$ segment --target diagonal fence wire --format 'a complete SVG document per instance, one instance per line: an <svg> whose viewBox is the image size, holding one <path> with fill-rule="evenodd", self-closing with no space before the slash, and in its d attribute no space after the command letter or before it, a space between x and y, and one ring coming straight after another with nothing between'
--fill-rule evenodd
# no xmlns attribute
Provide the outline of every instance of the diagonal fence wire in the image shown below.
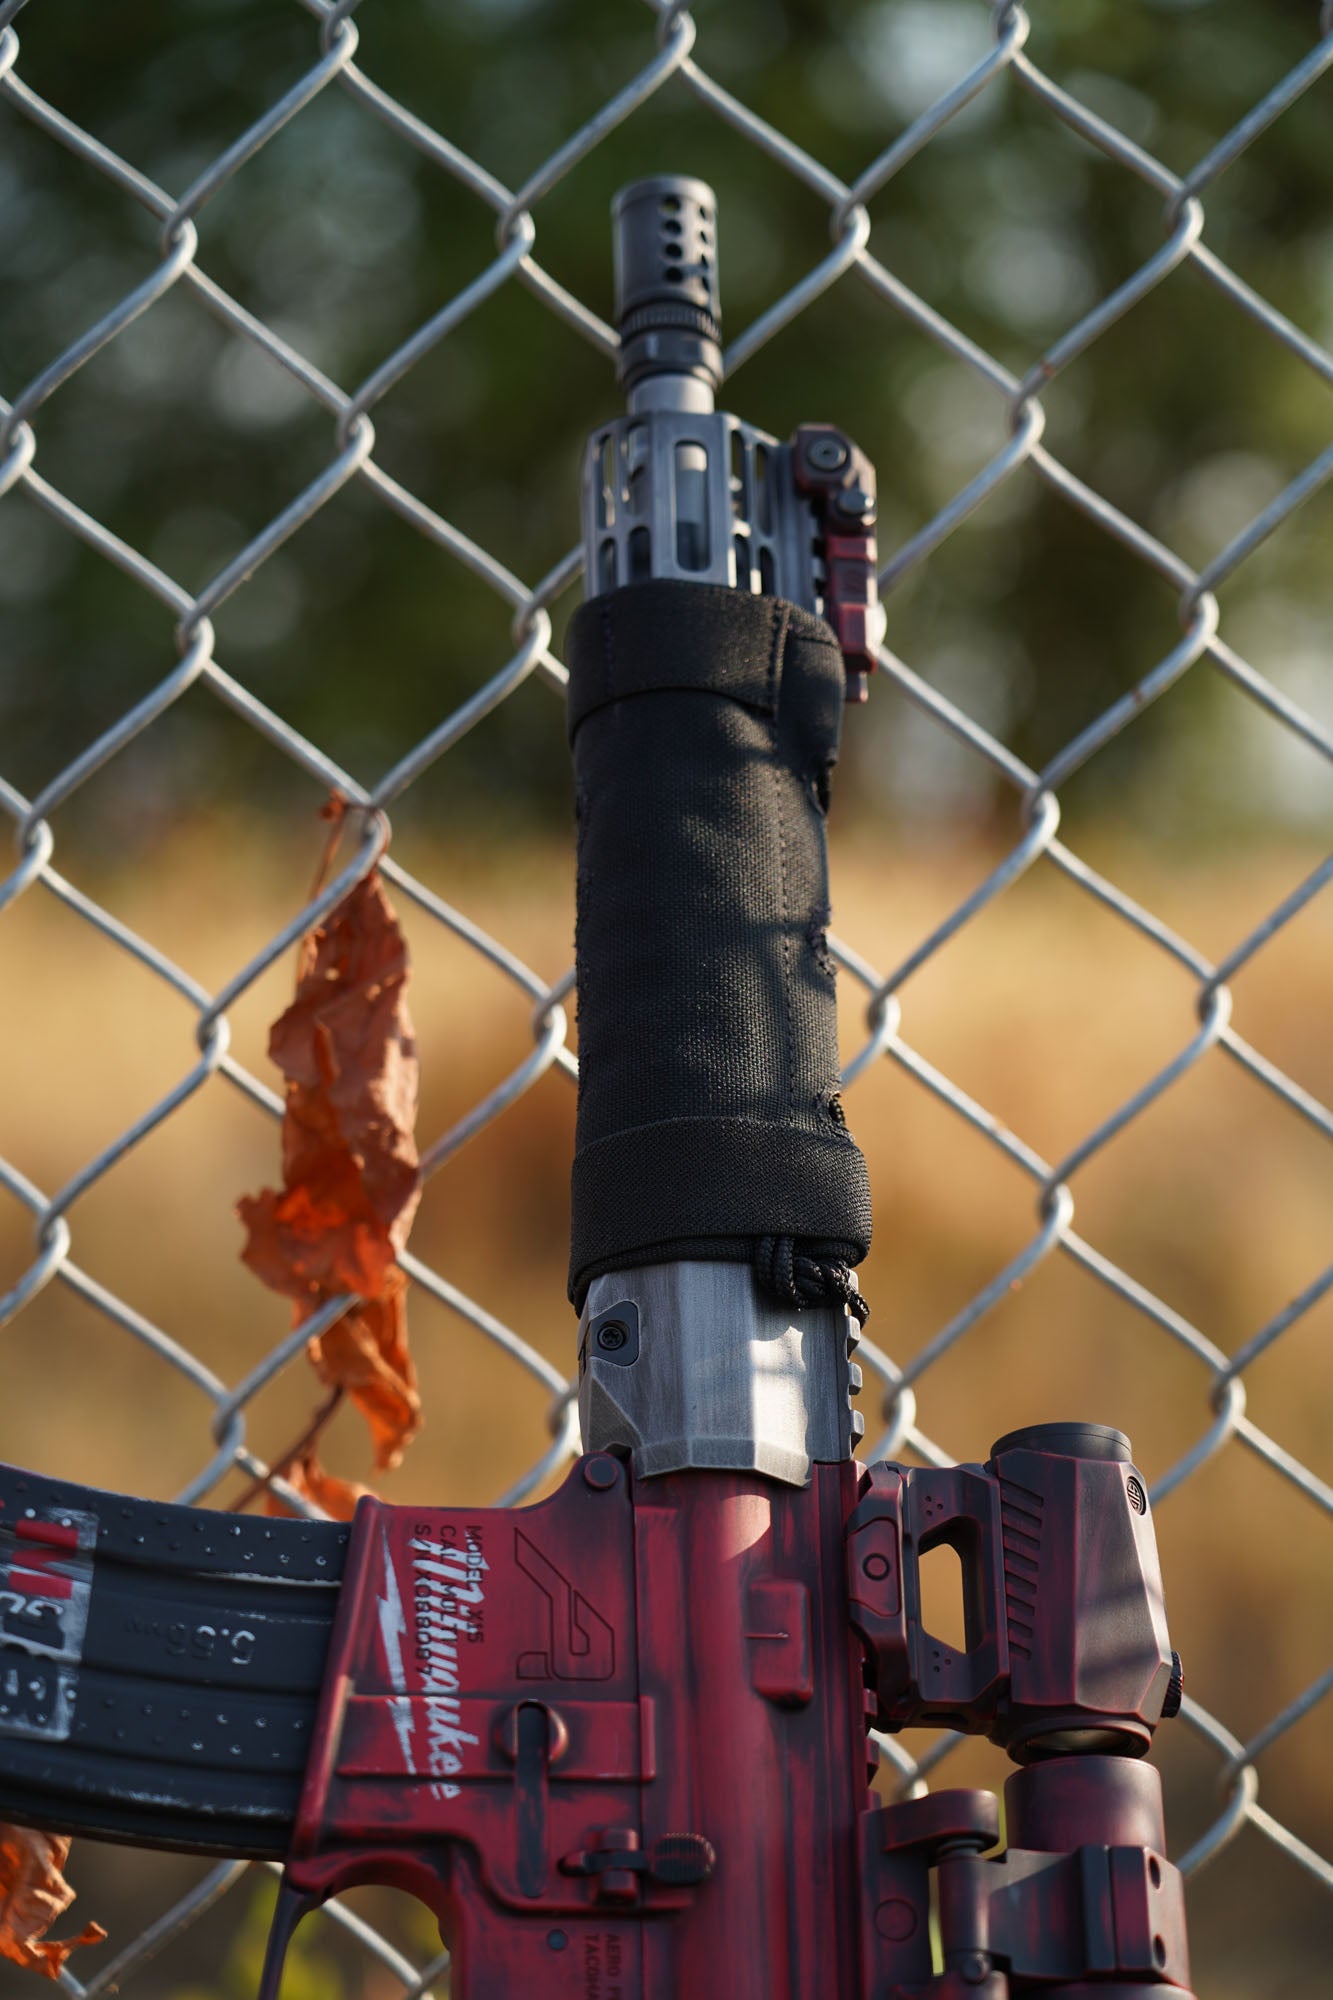
<svg viewBox="0 0 1333 2000"><path fill-rule="evenodd" d="M1333 762L1330 731L1224 637L1217 591L1333 477L1333 444L1313 458L1199 570L1066 465L1048 442L1044 399L1053 384L1184 265L1200 273L1218 300L1319 384L1333 387L1333 353L1263 297L1208 241L1208 204L1230 167L1307 93L1333 70L1333 9L1310 10L1310 50L1180 175L1034 61L1029 13L1007 0L990 7L992 46L845 182L708 73L708 33L682 4L625 0L625 23L641 43L608 98L513 189L360 67L355 1L302 0L311 38L300 73L272 77L266 110L173 194L23 80L17 0L0 7L0 117L37 129L105 191L148 216L157 234L134 283L0 403L0 492L24 496L164 611L157 682L29 799L0 775L0 807L14 825L13 861L0 878L0 910L38 893L55 898L111 951L131 956L184 1009L177 1080L57 1188L43 1188L0 1158L0 1187L32 1217L32 1255L0 1303L0 1322L16 1317L49 1285L63 1286L181 1377L199 1398L199 1466L179 1498L205 1502L236 1468L257 1479L270 1471L247 1437L250 1405L349 1304L335 1299L232 1383L201 1363L184 1336L151 1322L76 1260L80 1203L121 1161L199 1092L227 1088L273 1119L282 1100L230 1052L229 1015L288 947L375 865L418 912L486 962L528 1004L532 1048L422 1152L429 1174L487 1129L550 1070L577 1075L568 1035L572 972L548 979L390 854L389 808L531 678L560 696L566 675L552 648L552 607L580 584L577 548L532 585L376 460L377 405L501 288L520 285L610 366L615 333L538 261L542 203L620 126L666 92L682 94L826 207L830 248L731 342L726 369L739 370L835 286L852 286L974 376L1005 426L1006 442L883 559L885 592L925 566L973 514L1018 477L1032 477L1159 582L1175 606L1180 639L1140 667L1135 683L1036 769L887 646L879 659L882 678L1012 796L1012 839L1002 859L894 966L874 967L850 941L834 945L847 990L863 995L865 1036L845 1070L848 1088L887 1061L1026 1183L1033 1207L1029 1240L903 1364L873 1336L860 1351L882 1393L882 1430L868 1449L946 1465L951 1452L920 1427L921 1385L1012 1291L1048 1260L1066 1260L1187 1357L1195 1376L1196 1435L1153 1488L1161 1505L1217 1460L1239 1449L1294 1492L1326 1537L1333 1490L1247 1412L1247 1372L1289 1338L1333 1287L1333 1268L1300 1274L1297 1294L1231 1356L1077 1228L1079 1177L1194 1072L1231 1063L1322 1139L1333 1138L1333 1112L1241 1032L1230 984L1329 883L1333 861L1323 863L1215 961L1069 846L1061 835L1061 788L1186 676L1214 675L1319 757ZM356 809L356 849L340 873L213 991L87 892L58 867L58 816L87 782L150 734L186 696L208 695L320 786L337 788ZM179 289L276 366L329 422L323 465L194 593L42 472L44 407L126 329ZM219 661L213 617L351 482L492 593L511 613L510 647L460 704L373 784L349 771ZM210 204L327 92L391 132L494 221L493 258L354 384L341 384L210 274ZM1182 1018L1175 1051L1059 1159L1051 1162L912 1045L913 981L1030 870L1053 870L1193 983L1193 1020ZM1018 375L912 288L871 249L870 203L980 99L1018 92L1037 115L1074 135L1160 202L1160 242ZM1333 1693L1333 1668L1287 1699L1245 1743L1192 1698L1183 1719L1217 1769L1218 1800L1212 1821L1181 1860L1200 1869L1248 1827L1316 1885L1333 1889L1333 1866L1260 1803L1260 1759ZM446 1307L547 1396L548 1434L503 1500L514 1504L540 1488L578 1449L571 1385L526 1338L414 1254L403 1257L410 1284ZM75 1996L116 1989L246 1877L242 1864L221 1864L84 1984L67 1967L61 1982ZM335 1904L324 1918L414 1997L446 1973L445 1958L412 1963L363 1919ZM958 1743L945 1733L920 1755L887 1738L882 1746L902 1793L920 1790Z"/></svg>

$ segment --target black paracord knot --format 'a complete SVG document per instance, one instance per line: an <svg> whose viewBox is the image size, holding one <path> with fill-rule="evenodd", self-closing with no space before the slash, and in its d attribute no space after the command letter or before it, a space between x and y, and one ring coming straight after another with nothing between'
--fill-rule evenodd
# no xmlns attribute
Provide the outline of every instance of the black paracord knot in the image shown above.
<svg viewBox="0 0 1333 2000"><path fill-rule="evenodd" d="M819 1245L803 1244L793 1237L767 1237L756 1239L753 1266L759 1286L783 1303L796 1307L841 1303L860 1325L865 1325L871 1308L854 1281L850 1267L835 1258L818 1254Z"/></svg>

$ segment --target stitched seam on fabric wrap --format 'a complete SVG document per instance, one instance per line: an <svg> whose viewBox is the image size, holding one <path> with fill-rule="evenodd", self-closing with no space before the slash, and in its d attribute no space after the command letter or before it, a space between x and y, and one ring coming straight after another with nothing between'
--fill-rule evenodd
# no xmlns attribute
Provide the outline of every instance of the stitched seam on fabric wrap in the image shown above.
<svg viewBox="0 0 1333 2000"><path fill-rule="evenodd" d="M777 717L781 696L781 685L780 676L789 625L789 615L791 608L784 600L774 600L772 607L772 632L769 650L768 675L768 692L770 711Z"/></svg>
<svg viewBox="0 0 1333 2000"><path fill-rule="evenodd" d="M603 705L608 705L614 697L613 668L612 604L609 597L602 600L600 622L602 641L603 690ZM572 677L569 686L572 691L574 685Z"/></svg>
<svg viewBox="0 0 1333 2000"><path fill-rule="evenodd" d="M654 1133L660 1139L678 1128L693 1127L708 1129L762 1132L771 1129L766 1121L737 1114L689 1114L678 1117L647 1121L639 1125L623 1127L586 1143L580 1150L580 1157L590 1158L611 1145L632 1142L647 1144ZM829 1128L821 1124L818 1128L812 1125L791 1125L785 1135L802 1145L811 1144L838 1154L858 1154L859 1149L849 1130L844 1127Z"/></svg>
<svg viewBox="0 0 1333 2000"><path fill-rule="evenodd" d="M586 721L606 707L643 695L675 691L704 693L768 715L776 714L782 698L782 680L789 667L789 637L826 654L828 672L842 676L841 655L834 634L823 618L783 600L674 579L655 579L591 597L573 614L567 641L571 672L567 700L567 734L572 742ZM598 671L591 672L590 626L597 625ZM697 671L704 650L714 655L715 671L708 676Z"/></svg>
<svg viewBox="0 0 1333 2000"><path fill-rule="evenodd" d="M783 790L783 766L774 740L772 771L775 793L779 856L779 895L778 928L782 964L781 1002L784 1018L785 1073L783 1092L783 1109L789 1122L794 1108L795 1094L795 1056L793 1011L791 991L791 971L790 938L788 934L788 863Z"/></svg>
<svg viewBox="0 0 1333 2000"><path fill-rule="evenodd" d="M785 1111L789 1122L795 1106L796 1087L795 1032L791 987L791 955L789 934L788 863L783 788L783 767L778 740L780 721L778 707L780 691L779 664L785 649L787 626L786 606L780 601L774 605L772 637L769 654L769 680L774 719L771 743L779 841L779 934L781 941L782 973L781 993L785 1024L786 1075L783 1096Z"/></svg>

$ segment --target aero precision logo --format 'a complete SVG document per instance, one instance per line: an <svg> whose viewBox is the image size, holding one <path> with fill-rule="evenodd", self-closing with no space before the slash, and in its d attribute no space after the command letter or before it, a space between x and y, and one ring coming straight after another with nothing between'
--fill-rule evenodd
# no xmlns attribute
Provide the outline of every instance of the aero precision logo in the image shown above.
<svg viewBox="0 0 1333 2000"><path fill-rule="evenodd" d="M379 1628L390 1680L396 1695L389 1705L406 1769L412 1771L414 1726L402 1654L402 1641L407 1632L401 1597L387 1533L382 1528L382 1544L384 1575L384 1594L378 1600Z"/></svg>
<svg viewBox="0 0 1333 2000"><path fill-rule="evenodd" d="M615 1663L615 1640L613 1628L519 1529L515 1531L515 1558L519 1567L536 1584L547 1600L549 1641L545 1650L522 1653L517 1664L517 1674L521 1679L605 1680L613 1674Z"/></svg>
<svg viewBox="0 0 1333 2000"><path fill-rule="evenodd" d="M459 1796L460 1786L452 1781L463 1769L464 1752L480 1739L462 1728L459 1644L479 1638L484 1592L482 1577L489 1567L482 1553L479 1530L469 1529L462 1545L438 1541L423 1533L412 1538L412 1680L425 1706L425 1767L432 1779L431 1797L450 1800ZM386 1531L383 1540L385 1592L379 1599L379 1625L388 1674L396 1695L389 1706L407 1770L416 1771L415 1718L402 1646L410 1631Z"/></svg>

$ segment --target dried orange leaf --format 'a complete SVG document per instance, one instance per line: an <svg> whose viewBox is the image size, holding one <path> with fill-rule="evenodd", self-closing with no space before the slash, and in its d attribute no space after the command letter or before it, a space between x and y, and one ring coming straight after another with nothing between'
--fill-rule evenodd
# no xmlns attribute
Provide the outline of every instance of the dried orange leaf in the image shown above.
<svg viewBox="0 0 1333 2000"><path fill-rule="evenodd" d="M346 1152L357 1165L362 1207L377 1219L397 1249L405 1242L418 1194L418 1159L413 1137L417 1100L418 1066L415 1038L404 1000L409 971L406 943L377 873L372 870L312 934L294 1002L270 1030L269 1054L288 1079L288 1107L283 1131L285 1184L321 1188L331 1167L339 1185L338 1160Z"/></svg>
<svg viewBox="0 0 1333 2000"><path fill-rule="evenodd" d="M343 1479L330 1473L320 1463L312 1448L287 1467L284 1477L300 1496L318 1506L333 1519L346 1521L351 1519L360 1498L371 1496L371 1489L359 1483ZM291 1512L277 1496L269 1494L266 1510L271 1514L288 1516Z"/></svg>
<svg viewBox="0 0 1333 2000"><path fill-rule="evenodd" d="M268 1189L238 1202L238 1213L251 1234L242 1258L272 1289L285 1293L302 1304L301 1319L325 1298L349 1290L371 1299L379 1294L394 1266L396 1254L385 1233L368 1215L358 1213L361 1203L355 1164L349 1159L341 1163L341 1185L334 1185L331 1171L322 1190L299 1183L280 1192Z"/></svg>
<svg viewBox="0 0 1333 2000"><path fill-rule="evenodd" d="M404 1281L395 1261L407 1238L421 1189L414 1133L419 1076L415 1040L405 998L409 971L406 943L377 873L372 870L305 940L294 1001L270 1031L270 1054L287 1078L283 1131L283 1187L240 1200L238 1212L249 1233L242 1258L266 1284L294 1300L297 1325L327 1300L350 1290L365 1302L309 1344L310 1359L326 1386L346 1389L370 1427L378 1467L393 1467L420 1424L420 1403L407 1344Z"/></svg>
<svg viewBox="0 0 1333 2000"><path fill-rule="evenodd" d="M366 1420L371 1433L377 1468L390 1471L400 1463L404 1448L420 1427L421 1418L416 1373L407 1345L405 1287L401 1272L393 1271L383 1296L344 1316L332 1328L309 1343L309 1356L324 1384L345 1389Z"/></svg>
<svg viewBox="0 0 1333 2000"><path fill-rule="evenodd" d="M90 1922L76 1938L57 1941L45 1939L45 1932L73 1902L75 1893L62 1876L71 1843L68 1837L0 1824L0 1955L54 1980L72 1951L106 1939L105 1929Z"/></svg>

